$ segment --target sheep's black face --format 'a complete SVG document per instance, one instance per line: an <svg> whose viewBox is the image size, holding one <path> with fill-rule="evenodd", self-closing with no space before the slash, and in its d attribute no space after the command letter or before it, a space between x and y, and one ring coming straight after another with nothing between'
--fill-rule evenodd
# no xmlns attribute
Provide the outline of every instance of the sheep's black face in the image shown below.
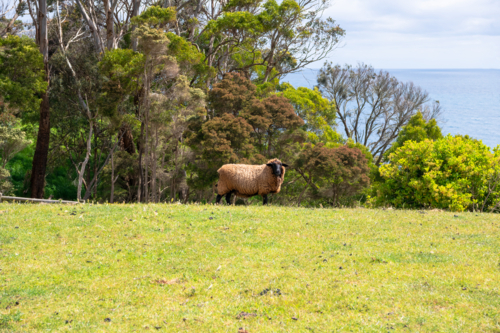
<svg viewBox="0 0 500 333"><path fill-rule="evenodd" d="M274 175L280 178L283 173L283 166L286 167L288 167L288 165L279 163L270 163L265 165L271 167Z"/></svg>

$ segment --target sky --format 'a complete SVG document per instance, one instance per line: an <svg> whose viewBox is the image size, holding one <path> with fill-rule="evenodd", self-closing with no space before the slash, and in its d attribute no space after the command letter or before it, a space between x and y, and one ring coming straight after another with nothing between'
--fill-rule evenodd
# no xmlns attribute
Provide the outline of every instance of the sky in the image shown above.
<svg viewBox="0 0 500 333"><path fill-rule="evenodd" d="M393 69L500 69L500 0L331 0L331 6L324 15L332 18L347 32L340 45L328 59L334 63L355 65L361 61L376 68ZM310 67L319 68L322 63L316 63Z"/></svg>

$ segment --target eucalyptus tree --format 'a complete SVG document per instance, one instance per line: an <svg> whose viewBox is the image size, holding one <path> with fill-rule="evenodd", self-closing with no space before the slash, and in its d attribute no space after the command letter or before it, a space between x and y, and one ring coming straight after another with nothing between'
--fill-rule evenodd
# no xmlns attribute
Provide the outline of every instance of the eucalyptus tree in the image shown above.
<svg viewBox="0 0 500 333"><path fill-rule="evenodd" d="M49 93L47 89L41 96L40 113L36 146L31 174L30 187L31 197L36 198L43 198L44 192L45 178L50 140L50 116ZM45 81L49 84L49 53L48 30L48 23L47 0L38 0L38 2L31 0L27 2L30 15L31 15L35 29L35 39L43 58L45 77Z"/></svg>
<svg viewBox="0 0 500 333"><path fill-rule="evenodd" d="M220 75L232 71L240 71L257 83L265 83L281 77L286 74L294 72L327 56L338 44L345 32L330 18L323 19L322 14L327 5L325 1L307 0L286 0L279 3L274 0L269 0L263 3L259 1L239 1L235 0L223 5L219 15L211 19L204 28L197 41L206 52L208 64L215 67Z"/></svg>

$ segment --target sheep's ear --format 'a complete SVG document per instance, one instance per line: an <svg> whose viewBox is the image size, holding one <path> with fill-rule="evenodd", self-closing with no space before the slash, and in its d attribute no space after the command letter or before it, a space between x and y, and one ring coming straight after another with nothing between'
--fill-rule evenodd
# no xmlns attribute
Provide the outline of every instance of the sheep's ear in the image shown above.
<svg viewBox="0 0 500 333"><path fill-rule="evenodd" d="M273 167L273 164L271 163L269 163L265 165L268 165L266 166Z"/></svg>
<svg viewBox="0 0 500 333"><path fill-rule="evenodd" d="M284 163L282 163L282 166L287 167L288 167L288 165Z"/></svg>

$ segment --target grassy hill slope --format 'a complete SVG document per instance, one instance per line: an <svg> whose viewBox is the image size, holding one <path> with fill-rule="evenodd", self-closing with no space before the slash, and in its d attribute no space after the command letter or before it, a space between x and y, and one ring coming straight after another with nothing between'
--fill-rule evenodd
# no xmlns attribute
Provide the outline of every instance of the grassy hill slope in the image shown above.
<svg viewBox="0 0 500 333"><path fill-rule="evenodd" d="M187 205L88 205L76 206L3 204L0 208L0 331L113 331L218 332L314 332L351 331L378 332L383 331L416 332L500 332L500 216L486 214L354 209L313 209L274 207L242 207Z"/></svg>

